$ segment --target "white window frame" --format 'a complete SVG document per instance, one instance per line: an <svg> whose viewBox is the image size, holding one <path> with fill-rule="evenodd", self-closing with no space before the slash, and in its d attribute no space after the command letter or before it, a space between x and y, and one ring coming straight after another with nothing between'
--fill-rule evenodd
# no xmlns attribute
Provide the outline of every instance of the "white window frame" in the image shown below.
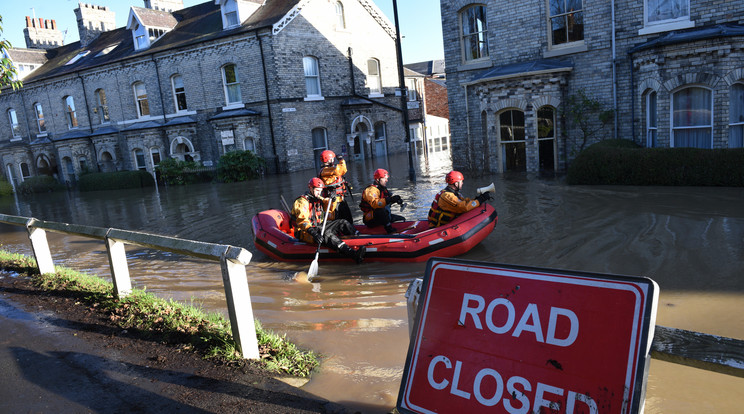
<svg viewBox="0 0 744 414"><path fill-rule="evenodd" d="M342 2L338 1L335 3L336 25L337 23L336 29L341 30L342 30L346 29L346 26L344 8Z"/></svg>
<svg viewBox="0 0 744 414"><path fill-rule="evenodd" d="M38 133L41 135L46 135L47 130L46 128L42 105L38 102L33 105L34 106L35 120L36 120Z"/></svg>
<svg viewBox="0 0 744 414"><path fill-rule="evenodd" d="M464 8L458 13L459 29L459 37L462 62L465 63L477 62L489 59L488 32L488 27L487 8L485 4L471 4ZM478 8L483 8L483 19L484 27L480 30L465 33L467 25L462 21L468 18L469 11ZM483 44L485 48L478 47L478 56L470 56L468 45L468 41L471 37L475 37L479 44Z"/></svg>
<svg viewBox="0 0 744 414"><path fill-rule="evenodd" d="M221 71L223 82L223 89L226 103L226 107L231 108L235 107L242 106L242 97L240 85L240 79L237 68L237 65L233 63L229 63L222 66ZM228 82L227 73L227 67L234 67L233 73L234 77L234 82ZM237 100L231 101L230 98L230 90L233 90L237 92Z"/></svg>
<svg viewBox="0 0 744 414"><path fill-rule="evenodd" d="M99 118L101 124L105 124L110 123L110 115L108 109L107 100L106 95L104 89L100 88L95 91L97 103L97 110Z"/></svg>
<svg viewBox="0 0 744 414"><path fill-rule="evenodd" d="M68 129L75 129L79 127L78 119L77 119L75 106L74 101L74 97L69 95L65 97L64 96L63 101L64 109L68 126Z"/></svg>
<svg viewBox="0 0 744 414"><path fill-rule="evenodd" d="M21 138L20 124L18 121L17 112L13 108L9 108L7 112L11 131L11 136L15 138Z"/></svg>
<svg viewBox="0 0 744 414"><path fill-rule="evenodd" d="M133 153L134 165L136 169L141 170L147 170L147 165L144 151L140 148L136 148L131 152ZM142 164L139 164L141 160Z"/></svg>
<svg viewBox="0 0 744 414"><path fill-rule="evenodd" d="M383 97L382 91L381 70L380 61L375 58L369 58L367 61L367 85L369 89L369 97ZM371 73L373 70L374 69L377 73L375 74ZM369 65L374 64L374 67Z"/></svg>
<svg viewBox="0 0 744 414"><path fill-rule="evenodd" d="M729 137L728 148L742 148L737 146L731 146L732 138L736 130L742 136L742 140L744 140L744 83L738 82L732 85L729 95ZM738 113L736 113L735 103L734 101L736 93L734 91L734 87L741 88L741 92L739 92L739 98L743 102L739 102L738 107ZM742 142L742 146L744 146L744 142Z"/></svg>
<svg viewBox="0 0 744 414"><path fill-rule="evenodd" d="M676 17L672 17L661 20L649 20L649 15L654 5L658 5L659 0L644 0L644 26L638 31L639 35L643 35L682 29L694 27L694 22L690 18L691 11L690 0L671 0L666 3L672 3L683 4L682 8L686 7L687 13L686 15L683 14Z"/></svg>
<svg viewBox="0 0 744 414"><path fill-rule="evenodd" d="M646 146L649 148L658 147L658 93L653 90L649 90L645 95L644 101L645 105L646 133Z"/></svg>
<svg viewBox="0 0 744 414"><path fill-rule="evenodd" d="M183 76L179 74L174 74L171 78L171 82L174 104L175 112L177 113L188 112L188 104L186 98L185 86ZM180 108L179 101L179 97L183 97L183 108ZM177 80L180 80L180 89L176 84Z"/></svg>
<svg viewBox="0 0 744 414"><path fill-rule="evenodd" d="M305 56L303 59L303 63L306 92L306 96L305 100L318 100L323 99L321 87L319 69L319 60L312 56ZM313 86L317 93L310 93Z"/></svg>
<svg viewBox="0 0 744 414"><path fill-rule="evenodd" d="M405 81L407 89L407 99L409 102L418 100L418 98L417 83L418 83L416 78L407 78Z"/></svg>
<svg viewBox="0 0 744 414"><path fill-rule="evenodd" d="M705 128L709 130L710 139L709 148L713 149L713 133L714 105L713 107L714 99L714 92L710 88L698 85L687 85L676 90L671 94L670 111L670 126L671 132L670 147L678 147L676 142L676 132L679 131L694 129L701 129ZM702 89L708 92L710 97L710 115L708 124L702 125L704 124L688 126L676 126L675 123L674 113L675 109L674 104L675 96L682 91L693 88L698 89Z"/></svg>
<svg viewBox="0 0 744 414"><path fill-rule="evenodd" d="M148 100L146 86L143 82L139 81L132 84L133 91L138 118L149 117L150 115L149 102ZM139 94L138 87L141 86L143 94ZM143 113L146 108L147 113Z"/></svg>

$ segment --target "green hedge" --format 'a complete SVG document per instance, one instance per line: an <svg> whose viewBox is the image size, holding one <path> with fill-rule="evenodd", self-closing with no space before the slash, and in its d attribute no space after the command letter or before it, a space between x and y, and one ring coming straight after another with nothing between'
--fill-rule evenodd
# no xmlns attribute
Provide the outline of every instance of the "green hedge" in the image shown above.
<svg viewBox="0 0 744 414"><path fill-rule="evenodd" d="M579 154L568 169L567 182L571 184L598 185L647 185L670 186L744 186L744 149L717 149L675 148L636 148L626 145L622 146L603 142L591 146Z"/></svg>
<svg viewBox="0 0 744 414"><path fill-rule="evenodd" d="M99 173L90 173L82 175L79 179L77 188L81 191L88 191L111 190L146 187L154 185L154 180L152 176L148 171L141 170L135 171L126 171Z"/></svg>
<svg viewBox="0 0 744 414"><path fill-rule="evenodd" d="M213 181L215 175L214 170L203 166L194 161L183 161L173 158L168 158L161 161L156 170L159 175L159 180L169 185L181 185Z"/></svg>
<svg viewBox="0 0 744 414"><path fill-rule="evenodd" d="M0 197L7 196L11 195L13 192L13 188L11 184L3 179L0 179Z"/></svg>
<svg viewBox="0 0 744 414"><path fill-rule="evenodd" d="M265 167L265 160L249 150L244 151L232 151L225 154L219 159L217 166L217 176L220 181L225 183L243 181L254 178L259 177Z"/></svg>
<svg viewBox="0 0 744 414"><path fill-rule="evenodd" d="M28 194L49 192L67 189L64 185L60 183L54 178L50 176L43 175L41 176L36 176L25 179L22 183L17 186L17 192L20 194Z"/></svg>

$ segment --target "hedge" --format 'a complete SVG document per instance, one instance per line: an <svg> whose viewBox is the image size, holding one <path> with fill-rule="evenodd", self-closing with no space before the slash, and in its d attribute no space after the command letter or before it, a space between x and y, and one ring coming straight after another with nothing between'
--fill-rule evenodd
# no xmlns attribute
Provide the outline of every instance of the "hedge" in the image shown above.
<svg viewBox="0 0 744 414"><path fill-rule="evenodd" d="M89 173L80 176L78 183L78 189L81 191L88 191L111 190L135 188L145 187L154 185L154 180L152 176L149 172L142 170L126 171L99 173Z"/></svg>
<svg viewBox="0 0 744 414"><path fill-rule="evenodd" d="M64 185L60 183L53 177L44 175L27 178L17 186L17 190L18 194L25 194L42 193L56 191L66 189Z"/></svg>
<svg viewBox="0 0 744 414"><path fill-rule="evenodd" d="M567 184L578 185L645 185L668 186L730 186L735 187L744 186L744 149L707 149L685 148L638 148L616 145L612 143L601 142L591 146L580 153L568 168Z"/></svg>

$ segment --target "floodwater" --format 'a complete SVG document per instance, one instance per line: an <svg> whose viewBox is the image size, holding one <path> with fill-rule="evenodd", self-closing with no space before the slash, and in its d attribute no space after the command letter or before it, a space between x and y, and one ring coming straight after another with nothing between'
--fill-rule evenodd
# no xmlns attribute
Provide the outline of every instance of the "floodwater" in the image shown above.
<svg viewBox="0 0 744 414"><path fill-rule="evenodd" d="M322 367L303 388L323 398L345 404L364 413L388 413L395 405L408 346L408 318L404 293L412 279L423 276L426 263L374 264L320 264L320 283L300 283L287 279L297 271L307 270L309 263L275 263L253 247L250 219L258 210L280 207L282 194L289 203L304 190L313 170L298 173L269 177L245 183L168 187L110 192L48 194L31 198L2 198L0 204L1 213L54 221L142 231L202 241L242 246L255 253L247 271L254 312L264 326L324 355ZM567 186L561 178L542 178L527 174L466 176L464 193L472 195L476 188L494 182L496 191L493 203L500 215L495 231L462 259L557 269L651 277L661 286L657 324L744 340L744 188ZM647 388L646 413L741 412L744 402L744 379L652 360ZM209 310L227 314L219 264L128 246L133 285L175 300L194 301ZM438 156L415 160L417 182L408 181L408 157L402 154L381 162L361 161L351 163L347 178L353 185L356 204L374 169L381 167L391 171L390 188L408 203L402 214L409 219L424 219L432 196L443 187L443 176L451 167L449 158ZM47 232L56 264L108 277L108 265L103 242ZM0 249L32 255L24 228L0 224ZM350 203L358 221L361 214L354 203Z"/></svg>

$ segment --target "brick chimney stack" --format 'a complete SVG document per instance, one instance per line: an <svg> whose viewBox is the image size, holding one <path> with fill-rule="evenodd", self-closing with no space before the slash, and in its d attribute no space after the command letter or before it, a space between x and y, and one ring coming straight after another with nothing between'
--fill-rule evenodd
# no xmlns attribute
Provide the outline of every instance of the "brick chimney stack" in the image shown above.
<svg viewBox="0 0 744 414"><path fill-rule="evenodd" d="M81 46L85 47L93 41L100 33L112 30L116 28L115 23L115 12L111 11L108 7L84 3L79 3L79 7L74 10L76 16Z"/></svg>
<svg viewBox="0 0 744 414"><path fill-rule="evenodd" d="M55 20L47 20L40 18L36 19L26 16L26 26L23 31L27 49L52 49L63 45L63 36L62 32L58 30Z"/></svg>

